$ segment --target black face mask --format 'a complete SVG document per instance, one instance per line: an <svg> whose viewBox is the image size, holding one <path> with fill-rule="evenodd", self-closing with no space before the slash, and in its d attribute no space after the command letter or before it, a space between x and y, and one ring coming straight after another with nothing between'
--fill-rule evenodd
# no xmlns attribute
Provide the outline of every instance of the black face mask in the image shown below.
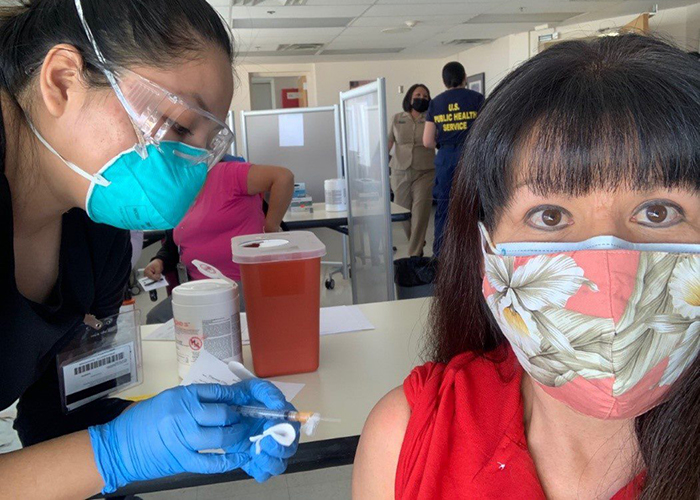
<svg viewBox="0 0 700 500"><path fill-rule="evenodd" d="M426 112L429 106L429 99L416 98L412 100L412 108L416 111L420 113Z"/></svg>

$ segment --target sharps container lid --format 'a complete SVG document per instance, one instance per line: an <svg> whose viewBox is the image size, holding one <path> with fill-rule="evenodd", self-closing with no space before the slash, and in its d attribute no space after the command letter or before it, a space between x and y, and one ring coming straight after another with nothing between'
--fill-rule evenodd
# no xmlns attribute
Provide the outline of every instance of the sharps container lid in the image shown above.
<svg viewBox="0 0 700 500"><path fill-rule="evenodd" d="M294 231L290 232L269 233L234 237L232 243L233 262L240 264L256 264L260 263L309 259L323 257L326 253L326 247L313 233L306 231Z"/></svg>
<svg viewBox="0 0 700 500"><path fill-rule="evenodd" d="M172 291L173 302L183 305L207 305L234 299L239 294L237 285L220 279L206 279L204 280L191 281L175 287Z"/></svg>

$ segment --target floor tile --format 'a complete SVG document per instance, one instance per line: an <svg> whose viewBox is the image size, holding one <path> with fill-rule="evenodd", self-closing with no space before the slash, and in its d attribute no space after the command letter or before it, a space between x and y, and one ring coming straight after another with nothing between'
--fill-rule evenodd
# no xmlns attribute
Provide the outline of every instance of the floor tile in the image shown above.
<svg viewBox="0 0 700 500"><path fill-rule="evenodd" d="M267 482L260 484L253 480L238 481L198 487L198 493L197 500L218 500L226 498L234 498L238 499L239 496L256 495L267 493L271 495L281 490L287 491L287 482L284 476L270 478Z"/></svg>
<svg viewBox="0 0 700 500"><path fill-rule="evenodd" d="M198 488L186 488L182 489L158 492L146 494L139 494L138 497L144 500L197 500Z"/></svg>
<svg viewBox="0 0 700 500"><path fill-rule="evenodd" d="M290 500L290 495L288 489L284 488L286 489L280 490L276 490L267 492L253 493L242 495L241 496L237 495L233 496L233 500Z"/></svg>
<svg viewBox="0 0 700 500"><path fill-rule="evenodd" d="M352 465L347 466L330 468L285 475L287 478L287 483L290 488L301 487L301 486L350 480L352 476Z"/></svg>
<svg viewBox="0 0 700 500"><path fill-rule="evenodd" d="M317 484L312 484L304 486L289 488L290 500L351 500L351 484L350 480L346 480Z"/></svg>

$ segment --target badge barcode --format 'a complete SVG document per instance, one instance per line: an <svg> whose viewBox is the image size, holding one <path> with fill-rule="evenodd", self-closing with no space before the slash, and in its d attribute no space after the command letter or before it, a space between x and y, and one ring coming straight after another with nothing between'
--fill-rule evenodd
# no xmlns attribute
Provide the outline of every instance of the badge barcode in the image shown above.
<svg viewBox="0 0 700 500"><path fill-rule="evenodd" d="M83 373L105 365L113 363L124 359L124 353L117 353L85 364L77 367L74 370L74 375L82 374Z"/></svg>

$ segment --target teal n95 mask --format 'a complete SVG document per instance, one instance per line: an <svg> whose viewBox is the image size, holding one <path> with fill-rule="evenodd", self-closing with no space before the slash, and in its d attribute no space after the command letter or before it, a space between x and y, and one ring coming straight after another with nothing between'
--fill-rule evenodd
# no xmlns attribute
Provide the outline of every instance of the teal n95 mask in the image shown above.
<svg viewBox="0 0 700 500"><path fill-rule="evenodd" d="M202 150L178 142L164 141L157 146L147 144L147 158L142 158L134 148L128 149L113 158L94 175L89 174L73 163L63 158L43 137L30 122L31 129L45 147L64 162L70 169L90 181L85 206L87 214L93 221L124 229L135 230L161 230L172 229L180 222L200 191L206 179L208 168L205 162L192 164L190 159L202 156Z"/></svg>

